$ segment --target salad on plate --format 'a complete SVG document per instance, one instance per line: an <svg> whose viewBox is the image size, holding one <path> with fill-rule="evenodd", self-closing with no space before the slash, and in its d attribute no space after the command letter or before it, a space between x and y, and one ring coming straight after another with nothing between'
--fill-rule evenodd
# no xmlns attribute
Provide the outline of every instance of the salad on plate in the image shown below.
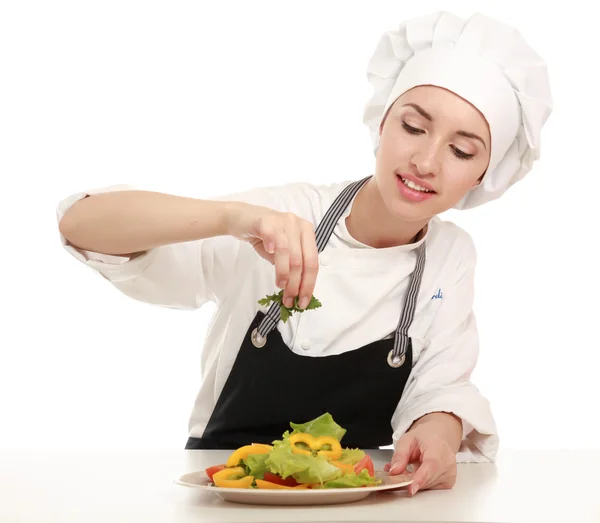
<svg viewBox="0 0 600 523"><path fill-rule="evenodd" d="M290 423L291 429L286 431L279 440L275 440L270 444L250 443L233 451L225 463L209 467L205 471L211 482L211 486L226 488L290 490L349 488L370 487L379 485L382 481L376 477L371 457L361 449L343 448L341 441L347 430L336 423L330 413L326 413L306 423Z"/></svg>

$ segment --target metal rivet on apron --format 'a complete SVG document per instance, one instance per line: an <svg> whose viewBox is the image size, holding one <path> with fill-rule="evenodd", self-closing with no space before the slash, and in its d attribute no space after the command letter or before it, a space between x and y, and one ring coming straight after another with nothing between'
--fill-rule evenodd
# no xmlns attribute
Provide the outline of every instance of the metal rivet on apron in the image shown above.
<svg viewBox="0 0 600 523"><path fill-rule="evenodd" d="M263 348L266 343L267 339L266 337L262 337L258 332L258 328L255 328L252 333L251 336L251 340L253 344L256 348Z"/></svg>
<svg viewBox="0 0 600 523"><path fill-rule="evenodd" d="M404 363L406 358L405 354L400 357L396 356L397 357L393 358L393 350L391 350L388 355L387 360L388 363L390 367L394 368L398 368L402 366Z"/></svg>

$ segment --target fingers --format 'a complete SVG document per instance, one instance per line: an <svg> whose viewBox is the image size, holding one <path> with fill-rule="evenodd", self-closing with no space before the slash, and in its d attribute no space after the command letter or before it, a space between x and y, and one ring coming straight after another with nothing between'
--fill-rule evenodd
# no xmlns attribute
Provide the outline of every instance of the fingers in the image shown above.
<svg viewBox="0 0 600 523"><path fill-rule="evenodd" d="M300 297L299 306L303 309L307 307L313 294L319 267L318 252L314 231L310 224L306 223L302 228L300 237L303 261L303 269L301 282L298 296Z"/></svg>
<svg viewBox="0 0 600 523"><path fill-rule="evenodd" d="M413 478L413 482L409 487L409 492L412 496L419 490L423 488L428 488L435 483L440 474L440 468L438 459L431 457L425 457L415 473Z"/></svg>
<svg viewBox="0 0 600 523"><path fill-rule="evenodd" d="M290 257L289 240L283 228L277 228L274 235L275 239L274 244L274 260L276 275L276 283L279 288L286 288L290 277L290 262L289 264Z"/></svg>
<svg viewBox="0 0 600 523"><path fill-rule="evenodd" d="M423 440L421 447L422 453L421 462L413 477L413 482L409 487L409 493L413 495L420 490L429 489L443 489L452 488L456 482L457 472L456 456L445 441L438 437L431 436Z"/></svg>
<svg viewBox="0 0 600 523"><path fill-rule="evenodd" d="M253 245L259 255L274 264L276 273L275 278L277 286L283 290L283 304L287 307L293 307L294 299L298 297L298 306L305 309L313 295L318 271L318 252L314 230L312 224L291 213L275 213L270 215L263 220L260 227L260 237Z"/></svg>
<svg viewBox="0 0 600 523"><path fill-rule="evenodd" d="M287 284L284 289L283 302L286 307L292 307L294 304L294 299L298 296L303 269L303 255L300 237L300 230L297 218L293 215L287 215L285 226L285 233L288 243L288 254L289 270Z"/></svg>
<svg viewBox="0 0 600 523"><path fill-rule="evenodd" d="M419 446L419 440L410 432L403 435L396 444L396 449L391 461L389 473L393 475L405 473L408 464L419 459L421 454Z"/></svg>

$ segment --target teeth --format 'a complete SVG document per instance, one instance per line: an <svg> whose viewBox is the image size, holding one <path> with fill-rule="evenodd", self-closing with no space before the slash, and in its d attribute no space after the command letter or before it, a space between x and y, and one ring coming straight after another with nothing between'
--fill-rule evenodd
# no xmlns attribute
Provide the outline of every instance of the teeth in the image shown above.
<svg viewBox="0 0 600 523"><path fill-rule="evenodd" d="M420 186L409 180L400 177L403 183L410 188L417 191L429 193L434 191L432 191L424 188Z"/></svg>

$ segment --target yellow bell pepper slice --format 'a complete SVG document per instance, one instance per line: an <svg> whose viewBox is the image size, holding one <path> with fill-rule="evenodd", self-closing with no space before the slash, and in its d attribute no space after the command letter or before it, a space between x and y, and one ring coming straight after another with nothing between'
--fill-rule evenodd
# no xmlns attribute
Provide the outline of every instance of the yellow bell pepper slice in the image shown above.
<svg viewBox="0 0 600 523"><path fill-rule="evenodd" d="M335 438L328 436L314 437L307 433L298 433L288 437L292 446L292 452L297 454L306 455L311 455L311 450L318 451L317 454L322 455L332 460L338 459L342 454L342 448L340 442ZM310 449L310 450L301 448L297 446L297 443L305 443ZM322 447L327 444L331 446L331 450L323 450Z"/></svg>
<svg viewBox="0 0 600 523"><path fill-rule="evenodd" d="M270 451L274 448L273 447L272 445L256 443L252 443L251 445L255 447L258 447L263 448L269 451Z"/></svg>
<svg viewBox="0 0 600 523"><path fill-rule="evenodd" d="M253 476L244 476L245 472L242 467L236 467L232 468L226 468L218 472L213 475L213 482L217 487L232 488L248 488L253 484L254 478ZM239 477L236 479L228 479L237 476Z"/></svg>
<svg viewBox="0 0 600 523"><path fill-rule="evenodd" d="M278 484L263 480L256 479L256 484L259 489L285 490L300 490L307 489L311 486L308 484L302 484L292 487Z"/></svg>
<svg viewBox="0 0 600 523"><path fill-rule="evenodd" d="M296 443L305 443L310 449L314 449L314 437L309 434L301 433L290 436L289 439L292 448L292 452L295 454L310 456L311 454L311 450L298 447Z"/></svg>
<svg viewBox="0 0 600 523"><path fill-rule="evenodd" d="M226 463L226 467L234 467L238 465L240 461L246 458L252 454L268 454L273 448L267 445L258 444L256 445L247 445L240 448L233 452L228 459Z"/></svg>

